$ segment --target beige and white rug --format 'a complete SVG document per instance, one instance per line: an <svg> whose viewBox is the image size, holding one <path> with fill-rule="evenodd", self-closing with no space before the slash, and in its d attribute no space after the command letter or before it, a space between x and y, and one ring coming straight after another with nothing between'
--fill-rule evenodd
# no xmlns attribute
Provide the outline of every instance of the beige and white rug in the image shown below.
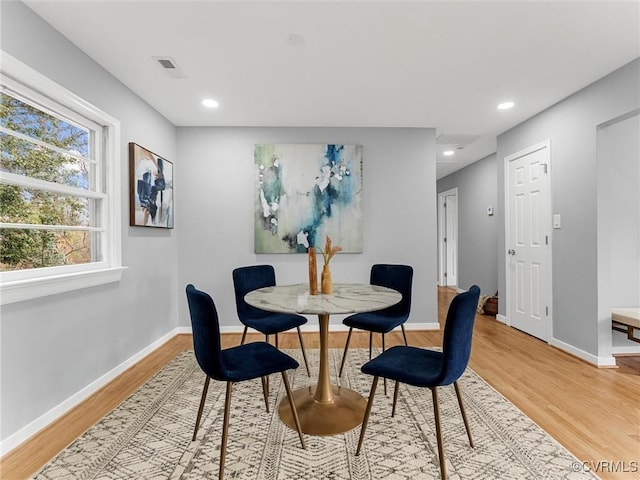
<svg viewBox="0 0 640 480"><path fill-rule="evenodd" d="M307 450L301 449L297 435L280 421L276 406L285 393L280 375L271 376L270 413L266 413L259 379L234 385L225 474L226 479L346 479L361 480L368 479L411 480L440 478L431 393L428 389L402 386L395 418L390 417L392 387L385 398L381 382L378 388L362 454L355 456L360 427L338 436L305 436ZM197 441L190 442L204 378L191 352L183 352L123 403L85 433L41 470L34 479L144 479L199 480L217 477L224 401L224 384L212 380ZM468 368L460 381L476 447L469 446L453 387L440 388L441 413L448 472L450 480L477 479L569 479L596 478L593 474L579 471L580 462L519 410ZM368 396L372 378L361 373L359 367L369 358L367 349L352 349L341 384ZM313 377L308 378L304 368L289 373L294 389L313 383L318 367L318 350L308 350ZM342 351L330 350L331 371L337 373ZM291 351L292 356L299 356L299 351Z"/></svg>

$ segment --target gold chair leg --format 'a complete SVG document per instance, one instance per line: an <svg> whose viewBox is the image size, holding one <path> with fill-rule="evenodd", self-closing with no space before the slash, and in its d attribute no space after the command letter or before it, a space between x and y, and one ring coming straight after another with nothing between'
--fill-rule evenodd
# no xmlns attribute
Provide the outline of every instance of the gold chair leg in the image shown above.
<svg viewBox="0 0 640 480"><path fill-rule="evenodd" d="M342 377L343 370L345 363L348 349L353 329L354 328L350 328L348 334L346 341L345 347L341 364L338 377Z"/></svg>
<svg viewBox="0 0 640 480"><path fill-rule="evenodd" d="M248 328L249 327L245 326L243 332L240 345L243 345L245 341L247 333Z"/></svg>
<svg viewBox="0 0 640 480"><path fill-rule="evenodd" d="M223 424L222 441L220 453L219 480L223 480L224 476L224 469L225 463L229 421L230 407L232 388L232 382L228 381L226 388L224 415Z"/></svg>
<svg viewBox="0 0 640 480"><path fill-rule="evenodd" d="M441 474L442 480L446 480L447 476L446 472L445 457L442 438L442 433L440 419L440 415L438 398L437 393L437 387L431 387L433 400L434 413L436 428L436 432L438 447L438 451Z"/></svg>
<svg viewBox="0 0 640 480"><path fill-rule="evenodd" d="M385 335L386 334L382 333L382 351L384 354L385 350ZM384 395L387 396L387 379L385 378L383 379L384 387Z"/></svg>
<svg viewBox="0 0 640 480"><path fill-rule="evenodd" d="M393 403L391 416L394 417L396 409L397 401L399 393L399 388L400 382L396 381L394 389Z"/></svg>
<svg viewBox="0 0 640 480"><path fill-rule="evenodd" d="M266 408L266 412L269 413L268 391L267 381L268 377L261 377L262 388L263 390L263 395L265 403Z"/></svg>
<svg viewBox="0 0 640 480"><path fill-rule="evenodd" d="M205 381L198 411L194 430L193 434L192 441L196 441L196 435L198 430L204 407L210 380L210 378L207 374Z"/></svg>
<svg viewBox="0 0 640 480"><path fill-rule="evenodd" d="M305 444L297 411L293 398L289 382L285 371L282 371L282 375L287 395L288 400L294 420L295 425L298 433L302 448L306 450L306 444Z"/></svg>
<svg viewBox="0 0 640 480"><path fill-rule="evenodd" d="M374 376L374 377L365 412L360 434L356 455L357 456L359 455L363 444L364 437L368 423L371 411L377 385L378 381L378 376Z"/></svg>
<svg viewBox="0 0 640 480"><path fill-rule="evenodd" d="M454 385L460 409L463 419L469 440L470 445L473 449L474 444L470 427L466 413L461 393L459 387L457 380Z"/></svg>
<svg viewBox="0 0 640 480"><path fill-rule="evenodd" d="M310 377L310 371L308 362L307 358L303 341L303 339L300 328L298 325L297 330L298 334L302 352L302 354L308 376Z"/></svg>
<svg viewBox="0 0 640 480"><path fill-rule="evenodd" d="M404 325L405 324L401 324L401 327L404 340L405 344L405 346L408 346L407 336L406 333Z"/></svg>

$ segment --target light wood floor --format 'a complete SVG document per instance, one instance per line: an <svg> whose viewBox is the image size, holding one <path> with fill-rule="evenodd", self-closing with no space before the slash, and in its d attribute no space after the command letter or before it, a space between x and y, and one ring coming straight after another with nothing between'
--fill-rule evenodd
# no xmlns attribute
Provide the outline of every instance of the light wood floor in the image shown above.
<svg viewBox="0 0 640 480"><path fill-rule="evenodd" d="M581 460L593 464L602 460L631 470L634 462L640 462L640 357L627 357L620 360L618 369L599 369L512 328L497 322L495 318L477 315L470 367ZM7 480L28 478L87 429L114 408L181 351L192 348L191 335L178 335L68 413L0 460L0 478ZM437 346L441 345L441 331L407 331L410 345ZM455 293L449 289L439 289L439 322L443 324L449 302ZM280 339L280 348L299 348L296 334L283 334ZM368 333L354 333L351 342L353 348L368 348ZM346 332L330 333L330 348L343 348L346 337ZM605 479L640 478L640 473L613 473L602 471L598 475ZM306 333L304 339L306 348L319 348L317 333ZM238 345L240 334L224 334L223 347ZM402 343L402 334L393 332L387 336L386 347ZM262 336L249 334L248 341L262 340Z"/></svg>

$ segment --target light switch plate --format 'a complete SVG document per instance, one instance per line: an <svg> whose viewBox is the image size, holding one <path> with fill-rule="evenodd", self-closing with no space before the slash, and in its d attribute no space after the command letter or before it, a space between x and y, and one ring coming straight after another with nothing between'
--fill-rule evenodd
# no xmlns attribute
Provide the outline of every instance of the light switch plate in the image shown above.
<svg viewBox="0 0 640 480"><path fill-rule="evenodd" d="M554 214L553 217L553 228L556 229L560 229L561 227L561 218L560 214Z"/></svg>

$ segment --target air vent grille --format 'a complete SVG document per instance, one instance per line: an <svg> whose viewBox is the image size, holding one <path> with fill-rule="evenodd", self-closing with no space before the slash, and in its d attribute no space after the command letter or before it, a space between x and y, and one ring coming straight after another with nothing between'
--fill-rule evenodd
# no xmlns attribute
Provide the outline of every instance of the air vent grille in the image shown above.
<svg viewBox="0 0 640 480"><path fill-rule="evenodd" d="M183 78L187 78L186 74L182 71L177 62L172 57L166 56L155 56L151 58L153 58L160 66L165 73L172 78L176 78L178 79Z"/></svg>
<svg viewBox="0 0 640 480"><path fill-rule="evenodd" d="M173 69L177 68L175 66L170 60L166 59L159 59L158 61L164 69Z"/></svg>

